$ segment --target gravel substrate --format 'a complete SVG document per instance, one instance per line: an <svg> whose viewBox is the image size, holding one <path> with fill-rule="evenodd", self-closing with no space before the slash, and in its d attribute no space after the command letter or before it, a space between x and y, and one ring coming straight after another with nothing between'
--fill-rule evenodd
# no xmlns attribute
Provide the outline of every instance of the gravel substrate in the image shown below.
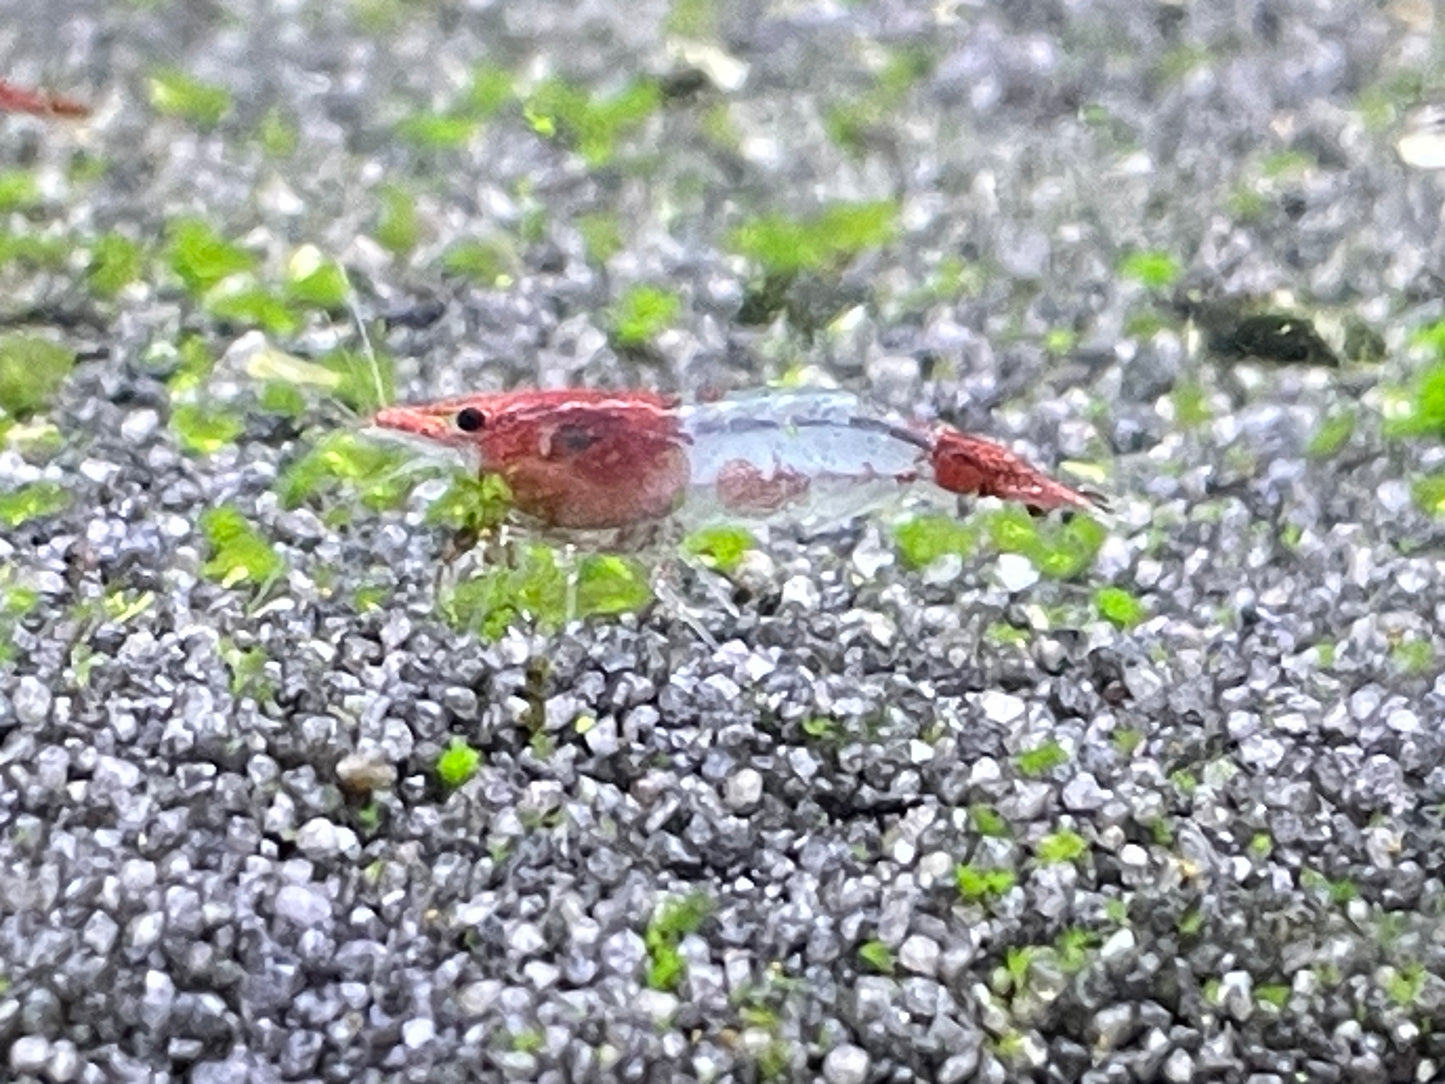
<svg viewBox="0 0 1445 1084"><path fill-rule="evenodd" d="M59 341L81 358L54 402L0 450L0 489L52 480L72 497L67 508L0 531L0 601L29 596L0 666L0 1078L18 1081L1011 1081L1433 1081L1445 1063L1443 531L1411 487L1445 460L1439 440L1387 438L1386 408L1424 358L1411 333L1441 317L1441 176L1402 162L1396 142L1441 74L1439 14L1426 2L1039 0L1009 4L548 2L10 3L0 4L0 75L95 103L89 123L0 117L0 168L37 179L5 229L75 241L74 259L0 265L0 323ZM648 385L694 393L804 374L999 438L1040 464L1092 463L1115 508L1094 567L1066 582L988 550L910 570L879 523L852 523L821 539L776 533L731 578L675 571L677 588L716 648L665 606L546 633L522 621L493 643L444 622L433 583L444 541L423 505L375 512L334 491L286 508L277 476L352 416L314 395L294 418L258 406L254 327L194 300L160 254L185 215L242 244L276 280L302 244L340 259L407 399L513 385ZM594 146L510 98L456 146L420 146L406 117L458 114L477 65L508 74L522 97L554 75L606 99L638 76L662 79L663 100L611 146ZM893 237L766 284L732 232L751 215L808 216L833 201L897 201ZM288 568L266 593L210 575L199 513L236 506ZM175 350L192 335L218 363L200 389L245 422L207 455L182 449L171 417L188 395ZM88 291L86 240L111 230L140 242L149 269L113 298ZM609 315L638 282L676 290L681 308L646 346L622 348ZM1319 340L1283 365L1256 356L1271 328L1239 330L1243 307L1309 320ZM169 67L230 91L216 124L165 114ZM302 358L357 339L344 310L269 339ZM387 185L415 202L417 244L401 257L379 242ZM496 266L482 284L443 254L461 238L486 241ZM444 787L437 758L459 738L481 753L469 780ZM1143 605L1141 621L1105 621L1095 595L1111 585Z"/></svg>

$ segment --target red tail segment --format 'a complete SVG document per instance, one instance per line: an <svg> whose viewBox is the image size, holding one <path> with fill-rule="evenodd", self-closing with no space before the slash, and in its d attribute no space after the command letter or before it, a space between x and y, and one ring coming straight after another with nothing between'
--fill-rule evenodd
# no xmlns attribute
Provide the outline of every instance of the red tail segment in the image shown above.
<svg viewBox="0 0 1445 1084"><path fill-rule="evenodd" d="M75 100L22 88L0 79L0 111L20 112L38 115L72 119L88 116L90 112L89 107Z"/></svg>
<svg viewBox="0 0 1445 1084"><path fill-rule="evenodd" d="M1089 510L1105 507L1102 497L1075 490L1051 478L999 444L953 429L942 427L935 431L930 455L936 483L944 489L963 495L989 496L1023 503L1033 509L1045 512L1060 508L1075 507Z"/></svg>

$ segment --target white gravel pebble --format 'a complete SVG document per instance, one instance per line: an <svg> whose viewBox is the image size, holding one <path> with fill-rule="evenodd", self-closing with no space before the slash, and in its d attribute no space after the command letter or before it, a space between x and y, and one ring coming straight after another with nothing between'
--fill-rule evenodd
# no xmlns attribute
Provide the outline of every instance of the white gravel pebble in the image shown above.
<svg viewBox="0 0 1445 1084"><path fill-rule="evenodd" d="M276 895L275 906L276 915L299 927L314 927L329 923L332 914L330 900L319 890L308 885L289 884L282 887Z"/></svg>
<svg viewBox="0 0 1445 1084"><path fill-rule="evenodd" d="M27 1035L17 1038L10 1046L8 1060L11 1070L17 1073L33 1074L38 1073L44 1068L51 1055L51 1044L45 1037L36 1035Z"/></svg>
<svg viewBox="0 0 1445 1084"><path fill-rule="evenodd" d="M48 718L53 702L53 696L50 689L42 682L31 674L20 678L12 695L12 703L16 717L23 725L39 727Z"/></svg>
<svg viewBox="0 0 1445 1084"><path fill-rule="evenodd" d="M905 938L898 950L898 961L903 968L914 973L931 977L936 974L941 950L939 944L931 938L915 934Z"/></svg>
<svg viewBox="0 0 1445 1084"><path fill-rule="evenodd" d="M997 558L995 570L998 582L1003 589L1011 593L1027 590L1039 582L1040 574L1035 565L1024 555L1005 553Z"/></svg>
<svg viewBox="0 0 1445 1084"><path fill-rule="evenodd" d="M1421 723L1418 715L1412 710L1405 708L1401 708L1390 712L1386 719L1386 724L1390 729L1400 733L1411 734L1418 733L1421 729Z"/></svg>
<svg viewBox="0 0 1445 1084"><path fill-rule="evenodd" d="M983 713L988 720L999 725L1008 726L1020 721L1026 715L1027 705L1021 698L1012 694L990 690L980 695L978 701Z"/></svg>
<svg viewBox="0 0 1445 1084"><path fill-rule="evenodd" d="M429 1018L414 1018L405 1022L402 1026L402 1039L405 1046L412 1049L421 1047L432 1041L435 1036L435 1023Z"/></svg>
<svg viewBox="0 0 1445 1084"><path fill-rule="evenodd" d="M811 612L818 607L821 596L816 584L810 577L796 576L788 579L783 586L781 594L781 604L785 606L796 606L806 612Z"/></svg>
<svg viewBox="0 0 1445 1084"><path fill-rule="evenodd" d="M763 777L754 769L744 767L729 777L726 783L725 800L730 808L737 811L743 811L753 808L760 801L763 791Z"/></svg>
<svg viewBox="0 0 1445 1084"><path fill-rule="evenodd" d="M154 409L144 408L131 411L124 417L120 427L121 436L129 443L139 445L145 444L158 429L160 422L159 414Z"/></svg>
<svg viewBox="0 0 1445 1084"><path fill-rule="evenodd" d="M842 1044L830 1050L823 1060L823 1076L827 1084L865 1084L870 1065L870 1059L866 1050L851 1044Z"/></svg>

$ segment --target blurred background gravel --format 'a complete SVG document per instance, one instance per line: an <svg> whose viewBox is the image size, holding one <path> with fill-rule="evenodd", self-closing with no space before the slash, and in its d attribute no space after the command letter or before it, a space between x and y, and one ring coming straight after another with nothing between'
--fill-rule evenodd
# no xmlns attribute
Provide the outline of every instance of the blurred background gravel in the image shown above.
<svg viewBox="0 0 1445 1084"><path fill-rule="evenodd" d="M0 1075L8 1080L371 1081L1431 1081L1445 1056L1441 615L1440 441L1389 426L1441 338L1441 183L1427 105L1443 74L1435 6L1424 2L1033 0L1018 3L546 2L0 3L0 75L94 103L88 123L0 118L0 324L78 359L54 400L7 434L2 486L58 485L56 507L0 525L6 648L0 668ZM803 374L1001 438L1046 466L1078 460L1115 499L1108 538L1082 576L1049 579L1017 554L950 555L912 570L879 525L849 524L825 539L773 538L734 574L732 615L689 579L718 649L660 610L539 633L524 619L494 642L447 626L432 590L442 538L419 513L278 500L277 475L353 417L332 400L270 410L246 367L264 341L304 359L358 342L346 307L299 293L298 249L340 261L404 398L527 384L647 385L698 393ZM264 592L214 577L198 514L235 505L288 569ZM216 241L248 253L240 301L200 280ZM176 422L197 389L242 420L211 442ZM481 755L445 785L437 764L459 738Z"/></svg>

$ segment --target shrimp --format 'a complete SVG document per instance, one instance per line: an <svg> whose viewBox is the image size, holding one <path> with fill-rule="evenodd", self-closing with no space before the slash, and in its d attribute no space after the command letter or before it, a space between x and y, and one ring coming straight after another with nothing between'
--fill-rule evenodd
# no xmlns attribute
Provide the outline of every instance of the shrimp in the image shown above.
<svg viewBox="0 0 1445 1084"><path fill-rule="evenodd" d="M935 496L985 496L1023 503L1037 512L1102 507L1103 499L1058 482L1003 446L946 425L892 420L872 414L851 392L827 390L745 392L695 404L648 391L551 390L476 394L380 410L374 426L474 454L482 473L500 475L511 489L514 510L540 530L628 529L673 520L691 529L722 519L819 521L852 518L921 490Z"/></svg>

